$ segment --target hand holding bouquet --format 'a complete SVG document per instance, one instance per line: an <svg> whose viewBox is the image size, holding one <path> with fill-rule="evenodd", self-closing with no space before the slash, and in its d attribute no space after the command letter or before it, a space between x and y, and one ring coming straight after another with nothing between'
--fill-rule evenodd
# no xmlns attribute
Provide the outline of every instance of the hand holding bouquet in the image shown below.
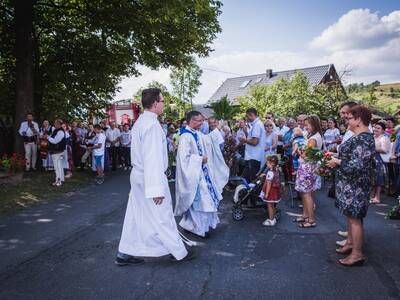
<svg viewBox="0 0 400 300"><path fill-rule="evenodd" d="M315 163L317 166L316 173L320 176L329 176L330 174L330 170L328 166L328 162L332 159L332 153L328 151L324 151L317 149L313 147L306 146L302 151L302 156L305 161L311 163Z"/></svg>
<svg viewBox="0 0 400 300"><path fill-rule="evenodd" d="M328 151L323 151L322 154L322 158L320 162L319 169L318 167L317 174L320 176L329 176L330 174L330 169L328 165L328 163L332 158L332 153Z"/></svg>

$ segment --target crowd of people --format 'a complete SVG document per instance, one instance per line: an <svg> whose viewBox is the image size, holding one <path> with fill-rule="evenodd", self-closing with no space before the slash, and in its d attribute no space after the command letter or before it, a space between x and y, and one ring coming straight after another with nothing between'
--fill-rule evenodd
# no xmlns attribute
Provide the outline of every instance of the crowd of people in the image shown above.
<svg viewBox="0 0 400 300"><path fill-rule="evenodd" d="M23 140L25 152L25 168L27 172L31 171L35 171L40 168L46 171L55 171L56 177L53 186L62 186L67 178L71 178L74 170L82 170L86 168L91 169L97 173L96 182L100 184L104 179L104 171L110 170L114 171L118 168L131 169L130 154L130 150L131 136L130 132L132 124L125 124L117 126L115 122L108 122L105 120L97 124L88 123L87 125L80 121L75 121L69 124L59 119L55 120L52 126L48 120L43 121L41 127L34 121L32 113L27 113L25 121L20 124L19 133Z"/></svg>
<svg viewBox="0 0 400 300"><path fill-rule="evenodd" d="M46 170L54 170L56 175L53 186L60 186L71 176L73 170L89 167L97 173L96 182L100 184L104 179L104 170L131 169L131 191L120 246L116 262L120 265L142 262L134 256L158 256L164 253L171 253L177 260L194 257L192 253L185 250L182 242L191 243L187 238L179 234L171 213L172 207L169 192L168 180L176 184L176 198L175 215L182 216L180 227L198 236L206 237L210 229L216 227L219 222L217 213L223 190L227 185L230 176L239 175L249 183L261 176L265 180L259 197L266 203L268 214L263 226L273 226L277 224L276 205L281 201L281 184L293 185L301 202L302 214L294 220L300 228L312 228L317 226L315 197L322 184L318 162L307 159L307 149L329 153L328 165L332 186L328 194L336 199L335 205L347 219L347 230L338 232L347 239L337 242L337 253L350 254L339 262L347 267L364 263L363 245L363 220L367 213L368 205L380 203L383 190L390 196L400 197L400 125L396 126L394 118L373 120L369 108L351 101L342 104L338 113L339 120L333 117L324 119L314 115L300 115L296 117L275 117L273 113L268 113L262 118L254 107L246 110L245 118L236 121L207 118L197 111L188 112L185 118L177 122L162 119L163 103L161 92L156 89L143 90L142 101L144 111L135 124L124 124L117 126L115 122L85 125L81 122L68 123L56 119L52 127L46 119L40 128L31 114L27 114L26 121L21 124L19 131L24 140L27 171L37 169L37 157L41 157L41 167ZM143 234L142 229L146 227L146 237L160 234L158 226L160 220L164 220L165 240L158 238L139 241L133 239ZM148 198L153 199L155 205L163 205L167 212L166 216L147 202L139 202ZM145 225L138 213L149 215ZM149 225L148 219L157 219L153 225Z"/></svg>
<svg viewBox="0 0 400 300"><path fill-rule="evenodd" d="M298 198L301 199L302 215L294 220L300 228L312 228L317 226L316 217L315 192L321 188L322 180L318 171L319 163L307 160L305 148L329 153L330 159L327 166L331 169L327 182L332 182L330 192L336 199L336 207L347 217L348 229L338 232L347 239L337 242L339 254L351 254L339 262L345 265L361 265L364 261L362 246L363 234L362 221L367 213L368 204L380 204L382 189L390 196L400 197L400 126L395 126L395 119L372 119L371 111L366 107L351 101L342 104L338 113L339 120L333 117L322 119L315 115L300 115L295 118L289 117L280 117L275 120L273 113L267 113L263 121L255 108L247 109L245 119L234 122L205 118L197 130L203 134L217 136L215 140L222 152L226 164L230 170L230 175L242 175L249 183L254 181L262 170L265 181L260 197L267 203L268 218L263 222L263 226L275 226L277 222L276 213L276 205L281 199L281 177L286 184L293 184ZM168 132L169 156L174 157L179 146L179 138L187 124L183 119L177 132L175 124L163 124Z"/></svg>

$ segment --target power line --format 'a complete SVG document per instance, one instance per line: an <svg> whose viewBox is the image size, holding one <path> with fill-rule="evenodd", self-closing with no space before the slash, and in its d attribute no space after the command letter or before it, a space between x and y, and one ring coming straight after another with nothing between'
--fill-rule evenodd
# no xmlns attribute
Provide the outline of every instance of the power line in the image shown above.
<svg viewBox="0 0 400 300"><path fill-rule="evenodd" d="M217 72L221 73L234 75L241 76L246 76L241 74L230 72L224 71L213 69L201 67L201 69L209 71Z"/></svg>

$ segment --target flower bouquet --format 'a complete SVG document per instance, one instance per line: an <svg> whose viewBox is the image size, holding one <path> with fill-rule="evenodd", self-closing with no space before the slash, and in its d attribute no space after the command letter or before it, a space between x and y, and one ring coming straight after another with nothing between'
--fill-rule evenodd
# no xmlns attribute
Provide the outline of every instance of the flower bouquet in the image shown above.
<svg viewBox="0 0 400 300"><path fill-rule="evenodd" d="M327 165L328 161L332 159L332 153L327 151L323 151L315 148L313 147L306 146L302 151L303 151L303 156L304 160L310 163L315 163L317 166L316 170L316 174L320 176L329 176L330 174L330 169Z"/></svg>
<svg viewBox="0 0 400 300"><path fill-rule="evenodd" d="M328 166L327 164L332 158L332 153L331 153L327 151L323 151L322 154L322 159L320 160L319 167L317 171L317 174L320 176L328 176L331 174L331 170Z"/></svg>
<svg viewBox="0 0 400 300"><path fill-rule="evenodd" d="M312 163L318 163L322 160L323 156L323 155L322 151L317 149L313 147L305 146L303 150L304 155L303 157L305 161Z"/></svg>

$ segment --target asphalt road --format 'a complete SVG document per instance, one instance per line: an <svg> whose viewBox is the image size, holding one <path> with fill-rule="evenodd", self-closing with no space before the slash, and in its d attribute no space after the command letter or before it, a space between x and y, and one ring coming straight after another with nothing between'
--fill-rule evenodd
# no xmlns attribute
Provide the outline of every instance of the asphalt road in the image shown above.
<svg viewBox="0 0 400 300"><path fill-rule="evenodd" d="M327 191L321 191L317 198L317 227L313 229L299 229L292 221L292 216L299 213L300 209L291 207L285 202L281 203L282 218L275 228L266 228L260 225L265 218L265 213L262 209L246 211L243 221L233 221L231 215L231 194L225 195L220 214L221 223L206 241L199 239L198 255L195 260L176 264L164 258L146 260L145 264L139 266L117 267L114 262L122 226L129 187L128 172L119 172L110 177L100 187L92 186L78 192L68 194L60 199L29 208L14 216L0 219L0 299L268 299L400 299L400 222L382 218L395 199L386 199L385 204L371 207L365 221L366 231L366 245L365 250L368 260L364 267L352 268L341 267L336 262L339 257L335 252L335 241L341 238L336 235L337 229L344 229L344 219L333 206L333 202L325 196Z"/></svg>

